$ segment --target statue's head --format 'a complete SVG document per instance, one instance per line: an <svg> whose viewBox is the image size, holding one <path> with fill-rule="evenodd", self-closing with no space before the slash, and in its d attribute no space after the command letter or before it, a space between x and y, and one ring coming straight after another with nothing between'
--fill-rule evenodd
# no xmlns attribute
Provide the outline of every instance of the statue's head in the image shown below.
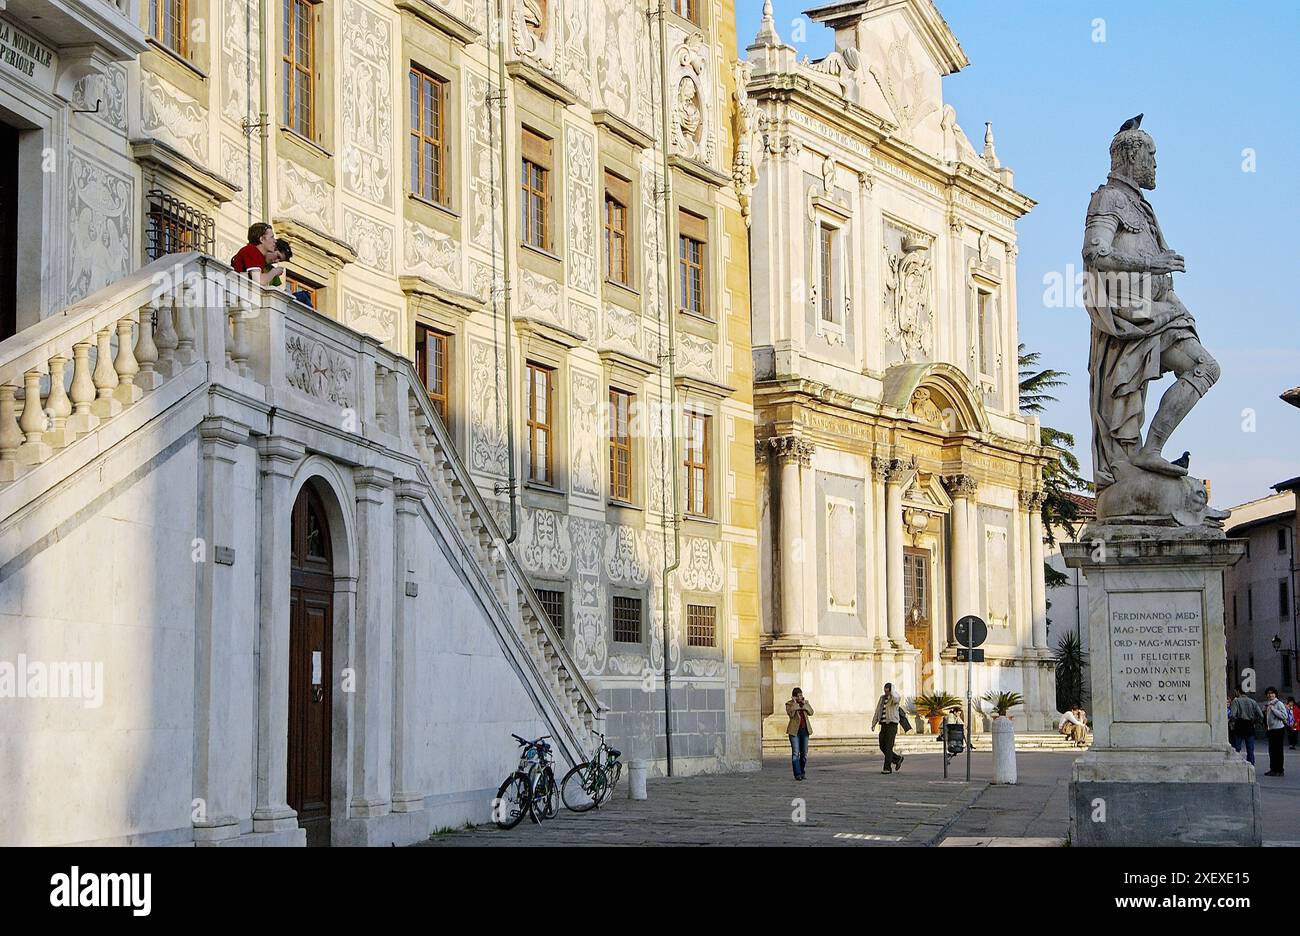
<svg viewBox="0 0 1300 936"><path fill-rule="evenodd" d="M1130 180L1140 188L1152 190L1156 187L1156 148L1153 138L1146 132L1140 129L1141 115L1126 122L1110 143L1111 171Z"/></svg>

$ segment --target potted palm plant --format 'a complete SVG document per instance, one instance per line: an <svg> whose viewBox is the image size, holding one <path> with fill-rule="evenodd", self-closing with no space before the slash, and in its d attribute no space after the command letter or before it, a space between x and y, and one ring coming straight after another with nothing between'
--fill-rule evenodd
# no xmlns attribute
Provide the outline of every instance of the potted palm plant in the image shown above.
<svg viewBox="0 0 1300 936"><path fill-rule="evenodd" d="M961 700L954 695L938 690L928 693L918 695L915 700L915 709L918 715L926 719L929 725L931 734L938 734L944 714L954 706L960 706Z"/></svg>
<svg viewBox="0 0 1300 936"><path fill-rule="evenodd" d="M1010 709L1023 704L1023 697L1019 693L1011 691L998 691L990 690L981 697L993 707L996 718L1004 717L1010 719L1015 718L1008 713Z"/></svg>

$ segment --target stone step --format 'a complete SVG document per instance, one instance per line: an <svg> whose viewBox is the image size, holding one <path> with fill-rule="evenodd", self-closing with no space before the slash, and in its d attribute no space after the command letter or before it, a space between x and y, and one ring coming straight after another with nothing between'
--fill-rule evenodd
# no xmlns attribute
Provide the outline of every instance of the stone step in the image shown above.
<svg viewBox="0 0 1300 936"><path fill-rule="evenodd" d="M878 734L869 734L858 736L824 737L812 736L809 743L810 750L818 750L830 752L879 753ZM1040 750L1083 751L1063 736L1054 732L1017 734L1016 739L1016 751ZM939 739L936 735L909 733L899 735L895 743L895 750L901 754L922 753L938 753L940 748ZM789 750L789 742L783 738L763 738L764 753L775 754ZM982 732L974 737L976 751L988 751L991 747L991 736Z"/></svg>

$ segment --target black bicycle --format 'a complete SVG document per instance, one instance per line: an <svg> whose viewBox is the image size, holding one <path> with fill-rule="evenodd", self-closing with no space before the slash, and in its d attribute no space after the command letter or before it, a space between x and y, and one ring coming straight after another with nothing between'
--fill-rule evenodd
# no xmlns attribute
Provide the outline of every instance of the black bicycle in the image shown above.
<svg viewBox="0 0 1300 936"><path fill-rule="evenodd" d="M561 796L566 807L575 812L585 812L597 807L609 799L621 775L622 764L620 760L621 752L608 746L603 735L599 735L600 744L592 760L573 767L565 776L561 784Z"/></svg>
<svg viewBox="0 0 1300 936"><path fill-rule="evenodd" d="M544 741L549 735L532 741L511 734L523 749L517 768L501 785L493 802L493 819L499 828L511 829L518 825L526 812L535 824L556 817L559 806L559 791L554 776L552 747Z"/></svg>

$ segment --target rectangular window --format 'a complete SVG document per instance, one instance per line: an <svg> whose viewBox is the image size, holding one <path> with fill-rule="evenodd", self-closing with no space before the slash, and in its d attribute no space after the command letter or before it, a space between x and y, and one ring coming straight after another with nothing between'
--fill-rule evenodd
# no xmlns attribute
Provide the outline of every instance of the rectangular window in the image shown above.
<svg viewBox="0 0 1300 936"><path fill-rule="evenodd" d="M823 224L820 228L820 268L819 297L822 322L834 322L836 318L835 310L836 300L834 291L835 275L834 265L835 237L836 232L833 227Z"/></svg>
<svg viewBox="0 0 1300 936"><path fill-rule="evenodd" d="M310 304L313 309L320 310L321 306L321 286L299 277L292 273L286 275L288 291L291 295L300 291L306 294L310 300Z"/></svg>
<svg viewBox="0 0 1300 936"><path fill-rule="evenodd" d="M315 29L317 4L307 0L284 0L283 7L285 23L282 59L284 66L282 97L285 124L293 131L311 140L315 140L315 99L314 90L316 78Z"/></svg>
<svg viewBox="0 0 1300 936"><path fill-rule="evenodd" d="M450 335L421 325L417 325L416 361L417 370L435 410L444 425L448 425L448 403L450 379Z"/></svg>
<svg viewBox="0 0 1300 936"><path fill-rule="evenodd" d="M1277 530L1277 546L1278 552L1287 552L1287 530L1284 528Z"/></svg>
<svg viewBox="0 0 1300 936"><path fill-rule="evenodd" d="M688 646L701 647L716 647L716 608L712 606L688 605L687 610L688 636Z"/></svg>
<svg viewBox="0 0 1300 936"><path fill-rule="evenodd" d="M161 45L183 58L189 58L189 31L188 0L148 0L150 15L150 35Z"/></svg>
<svg viewBox="0 0 1300 936"><path fill-rule="evenodd" d="M609 392L610 416L610 495L612 499L629 503L632 498L632 446L630 430L630 412L633 394L611 388Z"/></svg>
<svg viewBox="0 0 1300 936"><path fill-rule="evenodd" d="M710 516L710 464L711 458L709 432L711 418L693 413L685 413L685 423L686 513L706 517Z"/></svg>
<svg viewBox="0 0 1300 936"><path fill-rule="evenodd" d="M522 155L521 182L522 237L525 244L544 250L550 249L549 195L553 153L551 141L525 129L522 133L521 142Z"/></svg>
<svg viewBox="0 0 1300 936"><path fill-rule="evenodd" d="M630 183L606 172L605 177L605 213L604 228L605 276L608 281L622 285L629 285L629 255L627 238L628 218L628 206L630 202Z"/></svg>
<svg viewBox="0 0 1300 936"><path fill-rule="evenodd" d="M536 593L554 628L560 637L564 637L565 631L565 595L564 591L536 589Z"/></svg>
<svg viewBox="0 0 1300 936"><path fill-rule="evenodd" d="M1250 587L1247 588L1247 616L1248 622L1253 621L1253 594Z"/></svg>
<svg viewBox="0 0 1300 936"><path fill-rule="evenodd" d="M445 205L447 188L445 181L446 162L445 113L448 87L446 82L412 65L409 74L410 108L410 138L411 192L423 199Z"/></svg>
<svg viewBox="0 0 1300 936"><path fill-rule="evenodd" d="M673 9L675 13L693 23L699 24L699 9L700 5L699 0L673 0Z"/></svg>
<svg viewBox="0 0 1300 936"><path fill-rule="evenodd" d="M1278 581L1279 609L1279 617L1284 620L1290 616L1290 602L1289 585L1287 580L1283 579Z"/></svg>
<svg viewBox="0 0 1300 936"><path fill-rule="evenodd" d="M614 641L621 643L642 643L642 602L640 598L614 596L612 611Z"/></svg>
<svg viewBox="0 0 1300 936"><path fill-rule="evenodd" d="M528 477L530 481L546 485L552 484L552 415L553 369L529 362L527 366L527 408L528 454L529 460Z"/></svg>
<svg viewBox="0 0 1300 936"><path fill-rule="evenodd" d="M707 224L704 219L686 212L679 212L679 301L681 310L705 317L710 315L706 294L706 262Z"/></svg>
<svg viewBox="0 0 1300 936"><path fill-rule="evenodd" d="M989 329L989 317L991 309L992 294L980 290L977 295L978 333L980 371L984 374L992 375L992 350Z"/></svg>

